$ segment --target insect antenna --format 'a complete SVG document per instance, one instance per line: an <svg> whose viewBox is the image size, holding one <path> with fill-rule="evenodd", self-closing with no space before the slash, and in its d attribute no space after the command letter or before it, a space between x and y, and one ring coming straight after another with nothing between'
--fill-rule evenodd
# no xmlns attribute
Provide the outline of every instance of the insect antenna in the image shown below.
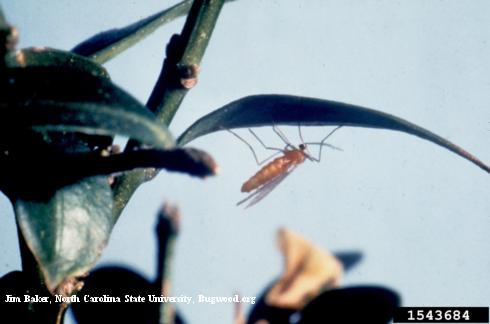
<svg viewBox="0 0 490 324"><path fill-rule="evenodd" d="M327 143L322 143L324 144L317 142L308 142L304 144L307 145L312 145L325 146L330 148L334 150L341 151L343 151L343 149L337 146L335 146L331 144Z"/></svg>

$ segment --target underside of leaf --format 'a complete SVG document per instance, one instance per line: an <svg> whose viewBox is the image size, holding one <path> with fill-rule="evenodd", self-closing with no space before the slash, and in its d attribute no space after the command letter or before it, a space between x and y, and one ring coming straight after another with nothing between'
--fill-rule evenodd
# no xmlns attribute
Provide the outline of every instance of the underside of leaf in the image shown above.
<svg viewBox="0 0 490 324"><path fill-rule="evenodd" d="M286 95L272 95L256 95L243 98L230 103L201 118L188 128L178 139L178 145L184 145L196 138L217 131L236 128L267 126L277 125L310 126L342 126L376 128L404 132L422 138L447 149L470 161L488 173L490 173L490 167L460 147L445 139L421 127L396 116L372 109L339 102L310 98Z"/></svg>
<svg viewBox="0 0 490 324"><path fill-rule="evenodd" d="M108 182L104 176L85 179L75 184L59 189L51 198L44 201L30 201L19 199L14 202L17 222L26 243L36 260L44 276L47 288L52 292L66 279L82 275L86 272L95 264L107 242L113 226L112 217L112 196Z"/></svg>

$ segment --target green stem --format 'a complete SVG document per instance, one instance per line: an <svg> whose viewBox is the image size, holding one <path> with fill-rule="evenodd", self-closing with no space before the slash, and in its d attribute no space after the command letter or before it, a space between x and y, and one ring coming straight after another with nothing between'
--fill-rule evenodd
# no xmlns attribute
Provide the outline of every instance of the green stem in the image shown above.
<svg viewBox="0 0 490 324"><path fill-rule="evenodd" d="M176 66L182 66L199 65L201 61L210 39L213 30L224 2L223 0L196 0L191 9L181 34L178 38L173 38L173 42L169 44L167 56L159 79L157 84L148 101L148 107L154 111L157 115L158 120L167 126L170 124L175 114L188 91L188 89L183 88L179 81L180 78L177 71Z"/></svg>
<svg viewBox="0 0 490 324"><path fill-rule="evenodd" d="M179 73L177 67L182 66L199 65L201 61L222 7L225 0L195 0L186 21L180 36L172 38L167 49L167 56L165 60L159 77L147 104L150 109L155 112L159 121L168 127L189 89L181 87ZM144 182L153 178L157 173L140 170L136 170L127 173L116 179L113 188L114 200L113 215L115 222L137 188ZM136 146L138 142L130 141L125 149L130 149Z"/></svg>
<svg viewBox="0 0 490 324"><path fill-rule="evenodd" d="M157 273L156 284L161 295L170 296L170 286L171 268L173 259L174 249L180 223L180 214L177 208L166 204L162 208L159 214L159 218L156 230L159 244L158 247ZM175 314L173 310L168 303L160 303L159 324L169 324L174 322Z"/></svg>

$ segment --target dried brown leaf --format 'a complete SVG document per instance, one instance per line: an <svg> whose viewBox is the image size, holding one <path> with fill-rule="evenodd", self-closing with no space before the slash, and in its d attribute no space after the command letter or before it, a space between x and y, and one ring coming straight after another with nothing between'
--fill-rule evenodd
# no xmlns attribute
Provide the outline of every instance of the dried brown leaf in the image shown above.
<svg viewBox="0 0 490 324"><path fill-rule="evenodd" d="M266 301L269 305L282 308L299 309L303 308L305 304L324 290L338 286L343 272L343 267L340 261L328 251L315 246L298 234L283 228L278 231L278 241L281 252L284 258L284 270L282 276L273 286L269 291L266 297Z"/></svg>

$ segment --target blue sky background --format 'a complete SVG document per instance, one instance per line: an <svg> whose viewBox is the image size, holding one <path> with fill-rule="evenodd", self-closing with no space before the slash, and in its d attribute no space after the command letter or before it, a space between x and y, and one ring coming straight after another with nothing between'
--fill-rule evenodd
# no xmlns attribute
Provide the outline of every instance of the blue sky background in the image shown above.
<svg viewBox="0 0 490 324"><path fill-rule="evenodd" d="M345 277L344 284L382 284L400 291L405 305L486 306L490 305L490 255L488 251L490 244L490 179L488 174L452 153L415 137L391 131L342 128L329 142L342 148L343 152L325 150L321 163L305 163L260 204L246 210L234 206L243 196L239 190L242 183L258 169L247 148L226 132L217 133L195 140L191 145L209 151L221 165L221 176L203 181L183 175L162 172L156 180L140 188L116 227L99 264L118 263L128 265L149 277L154 277L156 242L154 238L155 213L165 199L179 204L183 215L182 233L179 237L173 271L173 294L227 296L239 291L244 295L257 295L281 271L281 259L275 245L275 232L281 225L297 231L318 245L334 251L361 250L365 256L363 262ZM202 64L198 86L189 93L170 130L177 136L199 117L240 97L264 93L292 94L341 101L377 109L409 120L450 140L490 164L490 3L485 1L284 1L239 0L225 5ZM163 9L174 2L150 0L23 1L1 0L7 18L21 31L20 47L45 46L68 50L82 40L100 31L123 26ZM184 20L178 19L106 65L114 81L144 103L159 72L165 47L170 36L180 31ZM6 197L0 198L0 275L20 267L13 214ZM179 307L189 322L231 323L233 305L195 305ZM319 141L330 128L303 129L306 141ZM281 143L268 127L257 130L263 140L275 146ZM282 127L284 131L297 143L297 129ZM254 142L260 156L268 154Z"/></svg>

